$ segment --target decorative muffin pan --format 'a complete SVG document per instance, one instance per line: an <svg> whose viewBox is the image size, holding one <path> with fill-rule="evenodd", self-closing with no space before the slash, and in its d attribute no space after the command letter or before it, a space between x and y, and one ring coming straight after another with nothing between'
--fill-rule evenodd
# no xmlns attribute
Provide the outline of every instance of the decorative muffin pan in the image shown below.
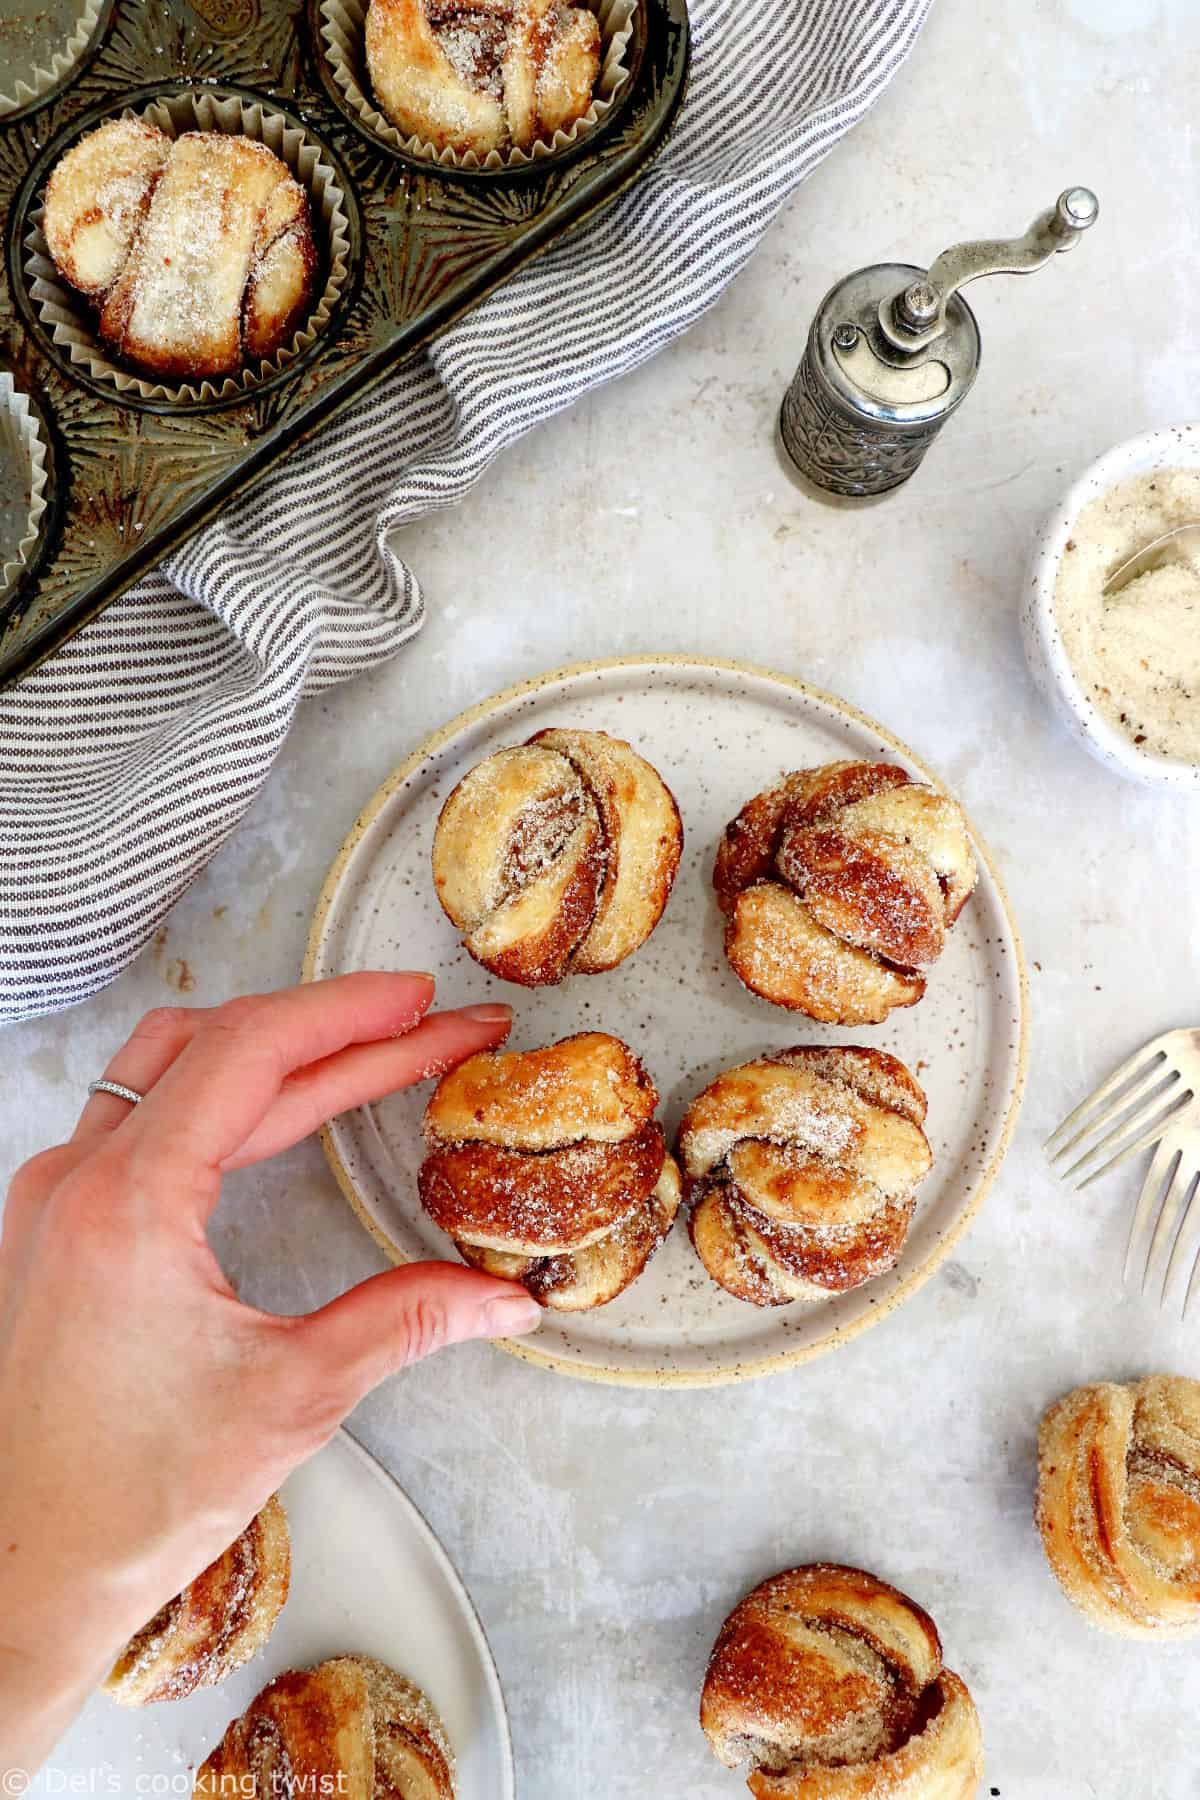
<svg viewBox="0 0 1200 1800"><path fill-rule="evenodd" d="M0 204L6 224L0 284L0 361L6 404L38 447L37 506L31 506L0 588L0 685L26 672L279 460L522 266L629 186L665 140L683 98L690 50L685 0L637 0L619 58L625 73L605 90L593 124L545 153L494 167L451 167L399 147L394 131L376 130L339 61L324 0L111 0L98 11L88 47L46 91L0 115ZM287 354L251 378L171 387L113 366L90 335L86 314L57 281L39 230L46 183L53 165L85 132L122 112L178 121L194 104L208 116L252 118L257 136L271 131L303 158L333 202L313 209L320 259L316 312Z"/></svg>

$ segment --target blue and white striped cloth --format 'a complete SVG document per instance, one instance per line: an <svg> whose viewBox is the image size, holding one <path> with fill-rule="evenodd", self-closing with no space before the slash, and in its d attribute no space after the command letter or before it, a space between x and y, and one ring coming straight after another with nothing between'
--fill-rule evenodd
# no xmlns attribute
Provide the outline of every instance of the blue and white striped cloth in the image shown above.
<svg viewBox="0 0 1200 1800"><path fill-rule="evenodd" d="M691 0L695 58L687 106L668 148L637 186L584 231L516 277L289 465L286 473L195 539L158 574L109 609L0 704L0 1022L78 1003L114 978L148 939L169 907L234 829L266 778L300 699L393 655L422 625L419 583L388 545L389 532L427 510L458 502L503 447L595 385L628 372L694 323L744 265L785 199L876 99L909 52L932 0Z"/></svg>

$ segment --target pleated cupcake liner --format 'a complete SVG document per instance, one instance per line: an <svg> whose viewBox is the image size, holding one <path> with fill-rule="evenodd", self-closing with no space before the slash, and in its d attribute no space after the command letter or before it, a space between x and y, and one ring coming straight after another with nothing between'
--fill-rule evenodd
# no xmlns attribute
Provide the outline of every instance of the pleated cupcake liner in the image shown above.
<svg viewBox="0 0 1200 1800"><path fill-rule="evenodd" d="M86 51L96 30L104 0L83 0L83 4L73 16L74 21L69 34L59 48L22 74L0 73L0 118L32 104L56 88L79 62Z"/></svg>
<svg viewBox="0 0 1200 1800"><path fill-rule="evenodd" d="M21 485L16 510L24 516L13 541L2 543L3 558L0 562L0 592L4 592L14 585L34 553L49 497L45 442L39 417L27 397L16 388L12 374L0 370L0 454L8 480L10 471L15 471Z"/></svg>
<svg viewBox="0 0 1200 1800"><path fill-rule="evenodd" d="M142 109L139 116L174 138L188 131L215 131L260 141L283 161L308 195L315 238L323 249L324 284L305 322L286 348L237 374L178 383L140 374L116 358L98 335L95 316L84 297L63 282L50 255L42 229L43 205L32 212L24 243L26 278L40 317L53 341L92 377L112 383L121 393L152 401L173 400L188 403L226 401L251 390L306 351L325 327L348 276L350 240L344 193L337 174L317 142L305 131L263 105L201 92L162 97Z"/></svg>
<svg viewBox="0 0 1200 1800"><path fill-rule="evenodd" d="M594 7L601 34L601 67L592 102L586 113L570 127L559 129L552 138L538 141L528 150L491 151L482 159L476 151L441 150L414 135L406 136L374 102L365 52L365 24L369 0L324 0L320 8L320 34L333 77L348 104L376 138L393 149L443 168L459 170L492 170L524 167L567 151L608 117L630 74L629 59L639 0L602 0Z"/></svg>

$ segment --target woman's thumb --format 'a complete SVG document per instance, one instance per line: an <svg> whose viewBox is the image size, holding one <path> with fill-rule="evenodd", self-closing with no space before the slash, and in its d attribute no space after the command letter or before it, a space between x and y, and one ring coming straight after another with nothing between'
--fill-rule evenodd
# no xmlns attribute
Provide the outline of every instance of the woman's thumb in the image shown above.
<svg viewBox="0 0 1200 1800"><path fill-rule="evenodd" d="M373 1277L304 1319L297 1331L309 1354L319 1362L326 1379L344 1377L348 1390L347 1411L385 1376L446 1346L471 1339L520 1335L536 1329L542 1311L522 1286L442 1261L412 1264Z"/></svg>

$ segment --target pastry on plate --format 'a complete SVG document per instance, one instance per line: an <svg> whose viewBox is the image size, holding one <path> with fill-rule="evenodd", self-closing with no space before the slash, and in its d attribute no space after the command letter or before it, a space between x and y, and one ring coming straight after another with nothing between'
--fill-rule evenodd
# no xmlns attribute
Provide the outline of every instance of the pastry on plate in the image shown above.
<svg viewBox="0 0 1200 1800"><path fill-rule="evenodd" d="M701 1699L701 1723L715 1756L729 1769L751 1764L747 1785L757 1800L972 1800L983 1777L983 1747L978 1715L962 1679L943 1667L940 1639L931 1618L903 1594L869 1573L839 1565L813 1564L778 1574L752 1591L727 1618L712 1653Z"/></svg>
<svg viewBox="0 0 1200 1800"><path fill-rule="evenodd" d="M584 1311L611 1301L637 1277L674 1222L680 1198L680 1174L665 1150L662 1128L654 1119L658 1093L641 1063L622 1041L603 1033L584 1033L540 1050L477 1053L443 1078L429 1101L424 1124L427 1152L419 1174L419 1195L430 1218L452 1238L464 1259L485 1272L522 1282L540 1304L556 1311Z"/></svg>
<svg viewBox="0 0 1200 1800"><path fill-rule="evenodd" d="M1095 1625L1115 1634L1138 1638L1177 1638L1200 1633L1200 1381L1175 1376L1158 1375L1125 1384L1104 1383L1076 1388L1047 1410L1040 1428L1037 1520L1048 1560L1066 1596Z"/></svg>
<svg viewBox="0 0 1200 1800"><path fill-rule="evenodd" d="M571 5L560 0L374 0L370 0L365 27L366 62L375 96L382 111L401 132L434 148L485 157L493 151L526 150L576 123L589 109L600 70L601 42L597 18L588 5Z"/></svg>
<svg viewBox="0 0 1200 1800"><path fill-rule="evenodd" d="M978 873L963 814L956 802L886 763L842 762L791 774L747 803L726 829L715 860L714 887L726 919L725 954L742 983L766 1000L826 1023L853 1025L881 1022L892 1009L919 1002L925 987L924 972L940 953L946 937L974 888Z"/></svg>
<svg viewBox="0 0 1200 1800"><path fill-rule="evenodd" d="M174 139L142 119L122 118L107 122L81 139L54 167L47 186L42 230L59 275L96 307L99 339L131 366L155 376L191 380L231 375L272 356L289 343L309 308L317 260L307 195L278 156L257 140L216 132L186 132Z"/></svg>
<svg viewBox="0 0 1200 1800"><path fill-rule="evenodd" d="M285 1510L277 1495L271 1498L230 1548L173 1599L125 1646L103 1686L110 1696L123 1705L134 1706L184 1698L198 1688L219 1684L267 1643L288 1594L290 1571L290 1542Z"/></svg>
<svg viewBox="0 0 1200 1800"><path fill-rule="evenodd" d="M288 1671L271 1682L227 1729L220 1744L196 1774L195 1795L238 1795L243 1800L277 1800L280 1794L336 1795L341 1800L455 1800L454 1760L442 1722L424 1692L383 1663L364 1656L342 1656L307 1670Z"/></svg>
<svg viewBox="0 0 1200 1800"><path fill-rule="evenodd" d="M462 933L468 953L495 974L526 986L552 985L571 973L594 974L612 969L647 940L665 909L682 853L682 831L676 802L657 772L625 742L602 732L546 729L523 745L497 751L463 777L446 801L436 827L432 857L435 886L443 909Z"/></svg>
<svg viewBox="0 0 1200 1800"><path fill-rule="evenodd" d="M852 1289L892 1267L900 1255L915 1205L915 1190L933 1163L925 1133L926 1095L901 1061L870 1048L804 1046L775 1053L723 1072L691 1102L681 1124L677 1148L691 1207L689 1227L693 1243L710 1277L737 1298L765 1307Z"/></svg>

